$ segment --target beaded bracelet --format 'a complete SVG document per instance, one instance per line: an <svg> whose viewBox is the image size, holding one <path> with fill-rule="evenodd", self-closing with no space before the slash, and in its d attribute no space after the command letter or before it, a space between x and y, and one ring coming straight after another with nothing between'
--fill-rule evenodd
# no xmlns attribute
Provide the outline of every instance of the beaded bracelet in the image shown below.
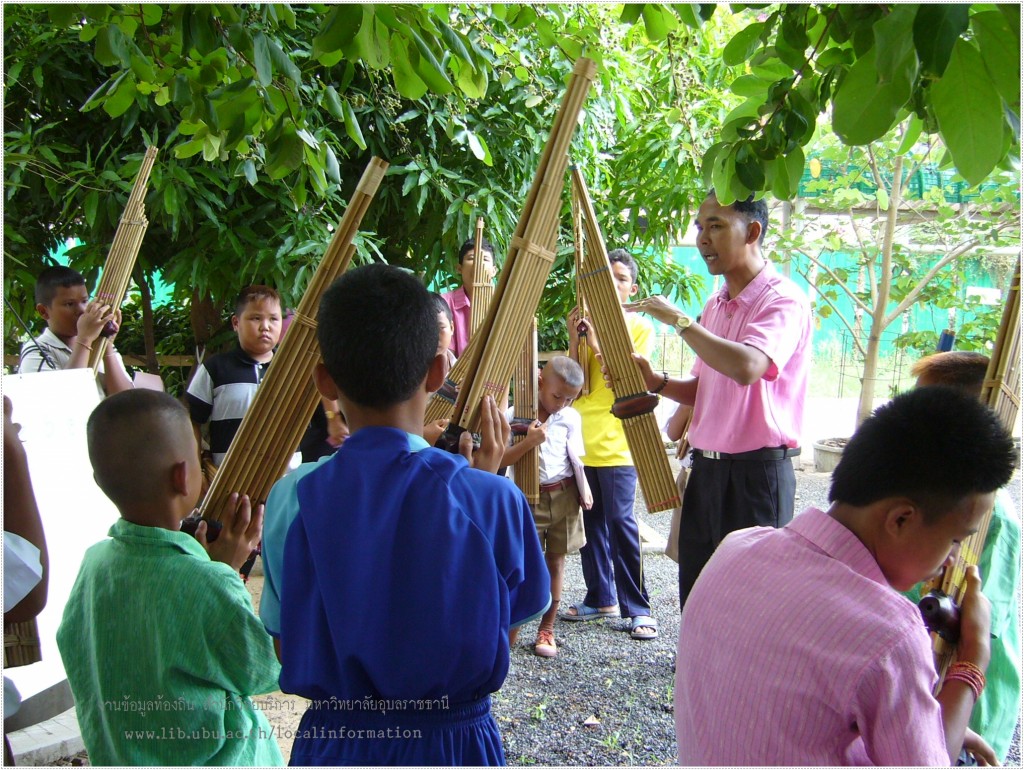
<svg viewBox="0 0 1024 770"><path fill-rule="evenodd" d="M91 352L92 351L92 347L83 342L76 340L76 344L90 351Z"/></svg>
<svg viewBox="0 0 1024 770"><path fill-rule="evenodd" d="M974 693L976 702L979 697L986 684L986 679L984 674L978 666L973 663L966 661L958 661L950 666L945 677L945 681L961 681L968 685Z"/></svg>
<svg viewBox="0 0 1024 770"><path fill-rule="evenodd" d="M663 371L663 381L654 389L649 392L656 394L661 393L667 385L669 381L669 375L667 371Z"/></svg>

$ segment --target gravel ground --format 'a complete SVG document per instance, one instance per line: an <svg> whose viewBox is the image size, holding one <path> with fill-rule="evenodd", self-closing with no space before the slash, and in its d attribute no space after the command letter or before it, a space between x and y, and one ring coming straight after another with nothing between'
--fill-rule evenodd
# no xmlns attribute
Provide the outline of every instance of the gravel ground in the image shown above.
<svg viewBox="0 0 1024 770"><path fill-rule="evenodd" d="M628 620L603 620L586 623L557 622L555 636L560 649L557 658L543 659L532 653L537 622L525 626L512 653L510 672L503 687L493 698L493 710L503 736L509 765L674 765L676 754L672 706L673 668L679 617L676 564L662 554L650 553L644 559L646 584L660 629L658 640L636 641L628 636ZM283 732L295 728L304 709L303 699L277 693L260 698L269 721L283 734L279 740L287 760L291 742ZM812 505L825 508L830 475L797 470L797 511ZM578 554L567 559L563 607L581 600L585 592ZM636 510L643 520L664 537L668 535L670 512L649 514L639 498ZM1020 766L1020 725L1008 764ZM257 607L263 578L254 578L248 583ZM1014 500L1020 505L1020 476L1010 485ZM84 753L56 764L88 764Z"/></svg>

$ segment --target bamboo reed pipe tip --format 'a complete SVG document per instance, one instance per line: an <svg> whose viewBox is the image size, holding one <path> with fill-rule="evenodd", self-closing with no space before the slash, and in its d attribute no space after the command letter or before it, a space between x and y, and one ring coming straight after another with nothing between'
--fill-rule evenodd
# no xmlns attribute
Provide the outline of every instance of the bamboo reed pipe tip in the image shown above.
<svg viewBox="0 0 1024 770"><path fill-rule="evenodd" d="M583 77L589 80L593 80L596 76L597 66L595 61L586 57L580 57L574 65L573 74Z"/></svg>

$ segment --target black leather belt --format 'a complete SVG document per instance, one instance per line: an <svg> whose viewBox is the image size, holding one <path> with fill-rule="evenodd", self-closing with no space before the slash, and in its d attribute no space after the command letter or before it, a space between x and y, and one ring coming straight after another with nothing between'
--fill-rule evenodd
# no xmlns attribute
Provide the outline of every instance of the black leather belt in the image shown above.
<svg viewBox="0 0 1024 770"><path fill-rule="evenodd" d="M728 453L697 449L693 449L694 454L706 459L721 460L751 460L758 461L779 460L801 455L801 451L799 447L792 448L779 447L775 448L767 448L738 453Z"/></svg>

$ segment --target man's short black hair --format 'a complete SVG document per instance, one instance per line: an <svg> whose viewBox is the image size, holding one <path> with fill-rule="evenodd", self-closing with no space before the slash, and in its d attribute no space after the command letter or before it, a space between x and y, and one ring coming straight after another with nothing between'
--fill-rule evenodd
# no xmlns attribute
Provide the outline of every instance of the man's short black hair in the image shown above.
<svg viewBox="0 0 1024 770"><path fill-rule="evenodd" d="M460 247L458 254L459 265L463 264L464 256L475 249L475 237L465 241ZM493 246L486 238L483 238L481 244L482 251L489 252L492 256L493 262L495 254Z"/></svg>
<svg viewBox="0 0 1024 770"><path fill-rule="evenodd" d="M608 259L610 264L618 262L627 266L630 270L631 280L633 284L637 284L638 274L638 267L636 262L632 255L624 249L620 248L616 248L608 252Z"/></svg>
<svg viewBox="0 0 1024 770"><path fill-rule="evenodd" d="M79 272L69 267L59 265L46 268L39 274L35 286L34 294L36 304L41 304L49 307L55 298L58 288L68 288L85 285L85 279Z"/></svg>
<svg viewBox="0 0 1024 770"><path fill-rule="evenodd" d="M758 221L761 225L761 231L759 240L759 244L763 244L768 225L768 208L766 200L763 198L755 200L754 194L742 201L738 199L731 204L732 209L744 216L747 222ZM713 187L707 193L706 197L717 197Z"/></svg>
<svg viewBox="0 0 1024 770"><path fill-rule="evenodd" d="M362 406L382 409L408 400L424 380L438 347L439 339L438 312L426 288L411 274L396 267L376 263L347 271L327 289L320 303L317 335L324 363L333 380L348 399Z"/></svg>
<svg viewBox="0 0 1024 770"><path fill-rule="evenodd" d="M889 497L906 497L920 505L927 521L937 521L971 494L989 494L1006 485L1014 471L1014 444L993 411L978 400L951 388L939 386L918 388L900 395L880 408L860 426L843 451L840 462L833 472L829 501L864 506Z"/></svg>
<svg viewBox="0 0 1024 770"><path fill-rule="evenodd" d="M442 295L436 292L430 292L437 313L445 315L450 325L454 328L454 315L450 305L448 303L442 296Z"/></svg>

